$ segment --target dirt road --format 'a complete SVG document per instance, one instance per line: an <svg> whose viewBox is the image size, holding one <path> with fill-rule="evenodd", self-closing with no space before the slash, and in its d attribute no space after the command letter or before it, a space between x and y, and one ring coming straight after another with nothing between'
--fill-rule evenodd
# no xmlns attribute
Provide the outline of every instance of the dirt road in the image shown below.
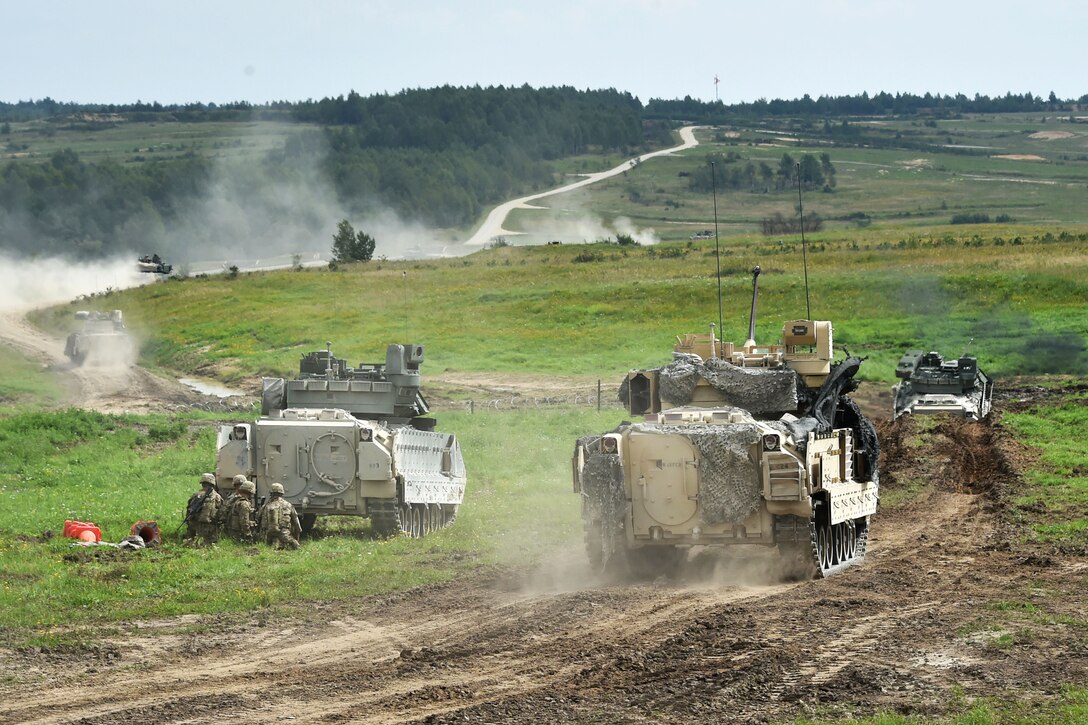
<svg viewBox="0 0 1088 725"><path fill-rule="evenodd" d="M64 356L64 340L47 335L29 323L21 312L0 312L0 343L13 348L32 360L38 361L46 368L62 372L62 378L67 390L66 404L107 413L135 413L172 410L191 407L222 407L222 403L215 397L202 395L176 381L161 377L135 365L133 360L94 360L83 366L75 365ZM248 400L232 402L231 408L248 405Z"/></svg>
<svg viewBox="0 0 1088 725"><path fill-rule="evenodd" d="M821 582L775 583L706 553L693 557L672 577L636 584L610 584L589 578L576 554L563 553L541 570L487 575L389 596L308 605L279 620L261 612L245 618L132 623L94 656L35 651L12 652L4 668L19 670L18 682L0 683L0 720L15 722L280 722L739 722L880 712L939 714L966 698L1014 695L1025 703L1052 701L1063 683L1084 682L1088 664L1084 634L1061 625L1034 628L1030 637L1017 637L992 625L995 602L1015 602L1045 591L1047 615L1060 622L1078 613L1088 569L1079 559L1022 550L1005 535L1002 513L1006 489L1015 483L1017 452L998 427L950 422L937 429L930 454L902 444L905 422L884 425L887 488L903 487L920 476L935 483L874 518L871 552L863 565Z"/></svg>
<svg viewBox="0 0 1088 725"><path fill-rule="evenodd" d="M490 212L483 223L464 244L469 247L476 247L488 244L495 236L515 234L503 228L507 216L515 209L535 208L528 203L534 201L580 188L620 174L649 159L673 153L699 145L694 133L696 126L687 126L678 130L683 143L674 147L644 154L624 162L613 168L602 172L583 174L581 180L550 190L523 197L501 204Z"/></svg>

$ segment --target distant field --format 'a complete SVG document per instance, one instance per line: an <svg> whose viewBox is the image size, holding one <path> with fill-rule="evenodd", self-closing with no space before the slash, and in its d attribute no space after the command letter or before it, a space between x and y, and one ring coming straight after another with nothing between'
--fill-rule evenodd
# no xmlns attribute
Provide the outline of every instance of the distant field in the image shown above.
<svg viewBox="0 0 1088 725"><path fill-rule="evenodd" d="M232 159L259 156L274 148L281 148L286 136L314 126L296 123L258 122L218 122L184 123L164 121L147 122L81 123L35 121L23 123L11 123L11 133L0 137L0 162L16 159L39 163L49 159L54 152L68 148L74 150L85 163L108 160L120 163L133 163L182 158L192 154L208 158Z"/></svg>
<svg viewBox="0 0 1088 725"><path fill-rule="evenodd" d="M893 120L856 123L884 147L864 146L865 139L838 139L815 131L777 132L759 128L729 127L699 130L700 146L670 157L655 159L613 179L539 202L550 210L516 210L507 228L528 233L527 241L593 241L579 222L592 214L608 221L626 216L639 227L652 227L663 241L687 239L693 232L713 227L713 195L689 191L686 174L704 164L708 152L740 153L740 164L765 162L775 169L785 152L796 158L805 153L829 153L837 172L837 185L832 193L808 192L804 199L806 213L819 213L830 231L858 225L844 218L861 213L870 217L872 225L923 230L948 224L955 213L1007 214L1015 224L1088 224L1084 201L1088 186L1088 124L1062 122L1051 116L1044 124L1038 116L982 116L923 124L920 120ZM791 217L797 202L796 189L767 193L718 190L718 232L724 236L757 232L761 219L777 212ZM559 166L569 174L598 170L584 160Z"/></svg>

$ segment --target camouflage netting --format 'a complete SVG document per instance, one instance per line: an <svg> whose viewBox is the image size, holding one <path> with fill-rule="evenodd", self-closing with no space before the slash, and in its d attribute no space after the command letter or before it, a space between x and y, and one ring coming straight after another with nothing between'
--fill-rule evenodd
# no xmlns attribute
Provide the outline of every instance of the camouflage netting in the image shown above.
<svg viewBox="0 0 1088 725"><path fill-rule="evenodd" d="M619 455L615 454L604 455L596 454L587 457L581 472L582 490L583 495L598 512L603 520L610 521L622 519L625 502L621 464ZM578 446L595 449L600 436L589 436L578 440Z"/></svg>
<svg viewBox="0 0 1088 725"><path fill-rule="evenodd" d="M751 446L761 440L761 430L753 422L711 425L676 426L635 424L633 430L644 433L684 436L692 442L700 453L698 501L702 520L705 524L740 523L750 514L759 508L762 494L760 472L750 456Z"/></svg>
<svg viewBox="0 0 1088 725"><path fill-rule="evenodd" d="M720 359L703 360L696 355L676 354L673 362L660 369L659 376L659 393L662 400L673 406L681 406L689 404L698 381L701 377L721 393L725 402L729 405L756 412L780 412L795 411L798 406L799 375L790 368L741 368Z"/></svg>

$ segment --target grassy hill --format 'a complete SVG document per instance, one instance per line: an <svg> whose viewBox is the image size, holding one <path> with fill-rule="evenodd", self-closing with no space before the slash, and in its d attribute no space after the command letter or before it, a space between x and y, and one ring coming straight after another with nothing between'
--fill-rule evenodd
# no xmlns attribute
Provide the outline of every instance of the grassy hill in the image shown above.
<svg viewBox="0 0 1088 725"><path fill-rule="evenodd" d="M349 265L338 270L314 269L171 280L35 313L33 320L59 332L66 330L75 309L93 306L123 309L130 326L142 336L145 362L181 372L206 374L233 383L293 371L300 354L333 341L335 351L353 361L380 358L388 342L423 342L429 347L425 371L514 372L576 375L616 380L631 367L654 365L666 360L675 334L706 331L718 319L714 241L686 242L643 247L611 244L508 247L484 250L462 258ZM1081 374L1087 369L1088 312L1082 303L1088 294L1088 231L1036 226L944 227L926 234L909 231L840 230L815 235L808 246L812 316L834 321L837 344L869 357L862 377L892 384L894 365L904 350L921 346L957 354L971 341L984 369L999 377L1034 373ZM802 247L797 236L776 240L752 235L728 239L721 247L724 338L740 341L747 335L752 266L761 265L758 341L777 342L783 321L806 316Z"/></svg>

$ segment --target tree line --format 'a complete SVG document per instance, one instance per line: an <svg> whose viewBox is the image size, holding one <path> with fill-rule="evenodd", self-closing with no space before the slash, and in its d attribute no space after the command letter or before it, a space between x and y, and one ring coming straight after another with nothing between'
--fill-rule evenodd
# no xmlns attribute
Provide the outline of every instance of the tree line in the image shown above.
<svg viewBox="0 0 1088 725"><path fill-rule="evenodd" d="M138 102L126 104L66 103L49 98L0 103L0 121L25 121L88 114L124 114L128 120L174 120L188 122L236 120L276 120L355 125L382 111L397 116L397 107L418 109L417 103L444 102L454 113L463 108L464 99L485 100L495 91L514 92L529 100L548 97L561 98L576 94L598 94L612 103L618 97L636 107L643 119L668 119L681 118L711 122L739 116L757 117L776 116L934 115L941 116L965 113L1056 112L1083 110L1088 104L1088 93L1076 98L1060 99L1052 90L1046 98L1029 92L990 96L983 94L890 93L883 90L871 96L866 92L850 95L767 99L729 104L719 101L704 101L687 96L682 99L650 99L646 103L613 89L579 92L572 88L532 88L526 85L519 88L448 87L405 91L393 95L383 94L364 97L353 91L346 96L300 101L275 101L257 105L248 102L167 104Z"/></svg>
<svg viewBox="0 0 1088 725"><path fill-rule="evenodd" d="M1060 100L1053 91L1045 98L1028 92L1020 94L1008 92L1003 96L976 94L972 97L959 93L954 95L925 93L921 95L910 93L890 93L882 91L872 96L865 92L853 95L811 97L808 93L797 99L759 99L755 101L729 104L719 101L704 101L687 96L682 99L649 99L642 115L648 119L684 119L707 123L722 123L739 117L756 118L783 116L837 117L846 116L921 115L944 117L966 113L1057 112L1074 111L1088 105L1088 93L1076 99Z"/></svg>
<svg viewBox="0 0 1088 725"><path fill-rule="evenodd" d="M799 180L802 189L809 190L820 189L831 192L836 185L836 171L829 154L825 152L817 156L805 153L796 160L788 153L784 153L778 163L773 166L765 161L746 160L736 150L723 153L706 154L704 163L687 173L689 189L695 192L710 193L714 190L744 190L763 193L796 189Z"/></svg>

